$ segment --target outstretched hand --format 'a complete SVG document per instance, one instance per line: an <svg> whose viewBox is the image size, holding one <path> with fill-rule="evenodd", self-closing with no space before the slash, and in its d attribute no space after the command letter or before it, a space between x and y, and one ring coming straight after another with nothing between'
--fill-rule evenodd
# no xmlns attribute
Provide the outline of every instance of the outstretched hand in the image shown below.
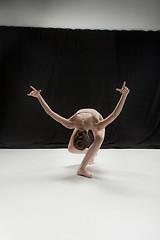
<svg viewBox="0 0 160 240"><path fill-rule="evenodd" d="M36 98L37 98L42 90L37 91L33 86L29 86L34 90L32 91L28 94L27 93L28 96L32 96Z"/></svg>
<svg viewBox="0 0 160 240"><path fill-rule="evenodd" d="M126 81L125 80L121 89L117 88L116 87L116 91L118 91L124 95L127 95L130 91L127 86L124 85L126 85Z"/></svg>

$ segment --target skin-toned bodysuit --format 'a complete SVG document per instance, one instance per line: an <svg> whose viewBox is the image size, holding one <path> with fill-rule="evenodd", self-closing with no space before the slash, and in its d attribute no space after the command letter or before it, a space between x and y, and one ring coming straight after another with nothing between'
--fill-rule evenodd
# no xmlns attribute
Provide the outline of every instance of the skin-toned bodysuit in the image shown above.
<svg viewBox="0 0 160 240"><path fill-rule="evenodd" d="M88 108L78 110L75 114L68 119L65 118L56 113L50 109L50 108L44 100L40 93L41 91L42 90L37 91L33 86L29 86L34 90L27 94L28 96L32 96L38 99L45 112L56 121L60 123L65 127L70 129L74 129L74 130L71 136L68 146L68 151L72 153L82 154L86 154L85 155L77 171L77 175L83 176L85 177L92 178L92 175L87 172L86 173L85 167L89 164L93 164L98 151L100 148L103 142L105 135L105 127L115 120L121 112L128 94L130 91L126 85L125 81L121 89L116 88L116 90L120 92L121 96L119 101L113 111L108 117L104 118L102 116L99 112L94 109ZM79 129L85 130L88 132L90 129L93 133L94 137L94 142L89 146L91 147L84 149L86 150L79 150L75 148L73 142L74 136L77 130L81 130Z"/></svg>

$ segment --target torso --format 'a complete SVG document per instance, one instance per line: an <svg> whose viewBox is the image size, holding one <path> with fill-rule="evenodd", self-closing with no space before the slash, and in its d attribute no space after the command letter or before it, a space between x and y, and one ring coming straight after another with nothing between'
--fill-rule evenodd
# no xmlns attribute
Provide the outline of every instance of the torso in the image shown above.
<svg viewBox="0 0 160 240"><path fill-rule="evenodd" d="M75 127L78 129L82 128L88 131L89 130L96 131L95 127L95 123L96 123L103 119L102 115L97 111L95 109L87 108L85 109L81 109L76 112L75 117Z"/></svg>

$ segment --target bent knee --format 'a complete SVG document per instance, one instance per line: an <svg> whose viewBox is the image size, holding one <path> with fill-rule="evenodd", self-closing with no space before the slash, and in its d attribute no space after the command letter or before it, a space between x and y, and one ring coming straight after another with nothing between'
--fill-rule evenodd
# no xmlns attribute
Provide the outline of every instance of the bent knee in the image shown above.
<svg viewBox="0 0 160 240"><path fill-rule="evenodd" d="M97 136L96 134L95 140L99 142L102 142L104 140L104 136L102 134L98 134Z"/></svg>
<svg viewBox="0 0 160 240"><path fill-rule="evenodd" d="M70 153L74 153L74 148L72 146L68 145L68 150Z"/></svg>
<svg viewBox="0 0 160 240"><path fill-rule="evenodd" d="M102 130L96 133L95 138L96 140L100 142L104 140L105 134L105 129Z"/></svg>

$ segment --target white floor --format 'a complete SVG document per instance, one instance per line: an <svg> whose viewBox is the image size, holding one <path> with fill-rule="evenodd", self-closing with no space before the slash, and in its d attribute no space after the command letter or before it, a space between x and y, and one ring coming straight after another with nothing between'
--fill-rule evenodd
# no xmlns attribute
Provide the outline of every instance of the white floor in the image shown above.
<svg viewBox="0 0 160 240"><path fill-rule="evenodd" d="M0 240L97 240L160 240L160 150L106 149L100 149L94 165L87 167L88 172L94 174L92 179L81 177L76 175L76 171L80 162L84 155L71 154L65 149L0 149Z"/></svg>

